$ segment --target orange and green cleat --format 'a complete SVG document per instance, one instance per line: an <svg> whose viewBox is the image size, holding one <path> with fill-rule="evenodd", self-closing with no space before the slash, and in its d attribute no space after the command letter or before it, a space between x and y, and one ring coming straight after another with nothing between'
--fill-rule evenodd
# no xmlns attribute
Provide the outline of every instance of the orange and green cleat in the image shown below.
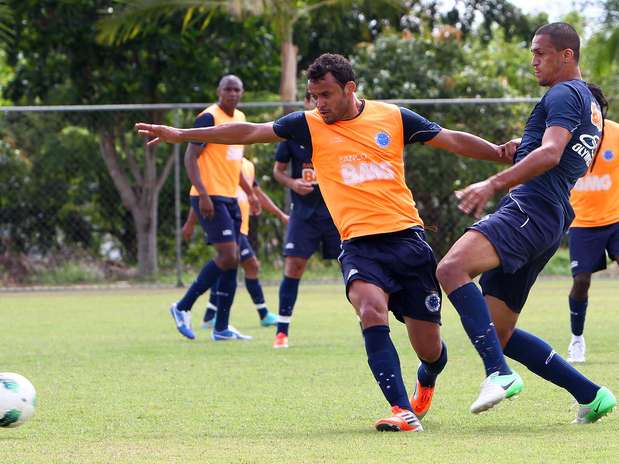
<svg viewBox="0 0 619 464"><path fill-rule="evenodd" d="M288 348L288 338L286 334L282 332L278 332L280 333L277 333L273 344L273 348Z"/></svg>
<svg viewBox="0 0 619 464"><path fill-rule="evenodd" d="M416 415L418 419L422 420L429 410L431 406L433 396L435 387L425 387L420 384L419 380L417 380L414 392L410 399L414 414Z"/></svg>
<svg viewBox="0 0 619 464"><path fill-rule="evenodd" d="M403 409L398 406L393 406L391 409L393 415L390 417L378 420L375 424L376 429L379 431L389 431L396 432L403 431L422 432L423 430L422 426L418 418L410 410Z"/></svg>

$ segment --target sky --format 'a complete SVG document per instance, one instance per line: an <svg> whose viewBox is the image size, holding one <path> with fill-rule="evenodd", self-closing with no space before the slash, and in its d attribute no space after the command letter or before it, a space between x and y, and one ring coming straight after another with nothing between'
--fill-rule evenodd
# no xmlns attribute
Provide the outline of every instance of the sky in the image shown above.
<svg viewBox="0 0 619 464"><path fill-rule="evenodd" d="M548 12L550 22L559 20L567 13L577 8L573 5L576 3L572 0L553 0L552 2L544 2L539 0L511 0L509 2L518 7L526 13L530 13L534 14L542 12ZM548 8L549 3L553 6Z"/></svg>

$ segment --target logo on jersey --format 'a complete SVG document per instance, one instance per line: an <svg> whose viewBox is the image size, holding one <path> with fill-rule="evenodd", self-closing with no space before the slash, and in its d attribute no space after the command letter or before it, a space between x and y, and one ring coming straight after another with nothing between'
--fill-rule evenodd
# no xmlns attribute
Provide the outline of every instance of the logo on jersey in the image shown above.
<svg viewBox="0 0 619 464"><path fill-rule="evenodd" d="M601 111L599 106L595 101L591 101L591 121L594 126L601 132L603 128L603 120Z"/></svg>
<svg viewBox="0 0 619 464"><path fill-rule="evenodd" d="M313 184L317 184L317 180L315 172L313 168L311 167L304 167L301 172L302 179L307 182Z"/></svg>
<svg viewBox="0 0 619 464"><path fill-rule="evenodd" d="M378 146L382 148L385 148L390 144L391 140L389 135L385 132L382 131L377 133L375 137L375 141Z"/></svg>
<svg viewBox="0 0 619 464"><path fill-rule="evenodd" d="M341 165L341 175L345 184L350 185L355 185L376 180L389 180L395 178L395 174L390 164L385 161L378 163L371 161L367 162L345 163Z"/></svg>
<svg viewBox="0 0 619 464"><path fill-rule="evenodd" d="M577 260L573 260L575 261L571 261L570 266L571 269L573 269L577 267L578 267L579 263Z"/></svg>
<svg viewBox="0 0 619 464"><path fill-rule="evenodd" d="M581 134L578 142L574 144L571 148L572 150L583 158L588 167L592 161L592 160L597 148L597 146L600 140L600 137L596 135L585 134Z"/></svg>
<svg viewBox="0 0 619 464"><path fill-rule="evenodd" d="M590 174L579 178L574 187L574 190L579 191L607 191L611 189L613 184L610 174L606 174L601 176Z"/></svg>
<svg viewBox="0 0 619 464"><path fill-rule="evenodd" d="M610 161L613 160L614 156L614 155L613 151L609 149L609 150L604 151L603 155L603 159L606 161Z"/></svg>
<svg viewBox="0 0 619 464"><path fill-rule="evenodd" d="M437 292L433 292L428 295L425 299L425 305L429 312L438 312L440 308L441 304L441 300L440 297Z"/></svg>
<svg viewBox="0 0 619 464"><path fill-rule="evenodd" d="M243 158L244 147L241 145L229 145L227 151L227 159L235 161L240 160Z"/></svg>

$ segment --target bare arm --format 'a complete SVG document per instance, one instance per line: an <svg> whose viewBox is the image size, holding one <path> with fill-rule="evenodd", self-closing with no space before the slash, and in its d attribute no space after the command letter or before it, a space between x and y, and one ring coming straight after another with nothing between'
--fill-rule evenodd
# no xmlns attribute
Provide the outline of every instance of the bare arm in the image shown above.
<svg viewBox="0 0 619 464"><path fill-rule="evenodd" d="M197 218L197 217L192 207L190 210L188 216L182 228L182 236L185 241L189 241L193 234L194 228Z"/></svg>
<svg viewBox="0 0 619 464"><path fill-rule="evenodd" d="M197 190L200 195L207 195L208 193L205 186L203 184L200 175L197 160L201 153L202 148L193 144L189 144L186 150L184 158L184 163L187 174L191 183Z"/></svg>
<svg viewBox="0 0 619 464"><path fill-rule="evenodd" d="M278 218L282 222L287 225L288 221L288 217L272 200L259 186L255 187L255 192L261 206L268 212L272 214Z"/></svg>
<svg viewBox="0 0 619 464"><path fill-rule="evenodd" d="M246 194L250 205L250 209L252 214L256 215L260 214L260 202L256 195L256 190L247 180L241 171L240 173L239 184L242 189Z"/></svg>
<svg viewBox="0 0 619 464"><path fill-rule="evenodd" d="M294 179L287 174L288 163L276 161L274 165L273 172L274 177L277 182L301 195L306 195L314 190L314 188L312 184L300 178L298 179Z"/></svg>
<svg viewBox="0 0 619 464"><path fill-rule="evenodd" d="M272 122L258 124L254 123L240 122L232 122L209 127L205 127L186 129L177 128L169 126L143 123L137 123L135 127L139 134L150 139L147 145L154 145L160 142L177 143L191 141L224 144L239 144L244 145L258 143L268 143L282 141L283 139L276 135L274 131Z"/></svg>
<svg viewBox="0 0 619 464"><path fill-rule="evenodd" d="M476 159L493 161L503 163L510 164L518 144L512 141L502 145L497 145L477 136L464 132L442 129L437 135L426 143L431 146L447 150L462 156Z"/></svg>
<svg viewBox="0 0 619 464"><path fill-rule="evenodd" d="M538 176L551 169L559 163L564 150L572 136L568 130L557 126L547 127L544 133L541 146L531 152L521 161L509 168L483 181L471 185L461 191L455 193L460 202L458 208L466 214L473 214L477 217L480 217L486 204L494 194L526 182Z"/></svg>

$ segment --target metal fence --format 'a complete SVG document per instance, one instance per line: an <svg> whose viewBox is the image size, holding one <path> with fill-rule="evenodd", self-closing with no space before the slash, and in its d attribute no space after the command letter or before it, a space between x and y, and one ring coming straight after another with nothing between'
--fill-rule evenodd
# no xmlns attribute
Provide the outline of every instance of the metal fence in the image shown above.
<svg viewBox="0 0 619 464"><path fill-rule="evenodd" d="M165 145L149 150L132 129L136 121L151 121L187 127L191 125L196 114L209 104L188 104L0 107L0 281L5 285L31 283L54 270L63 269L65 279L71 280L71 271L82 276L75 279L111 280L153 275L162 270L180 280L183 267L202 263L212 252L196 237L191 245L182 245L180 229L188 210L189 182L182 167L182 146ZM458 217L448 199L454 187L494 170L454 158L442 158L421 147L406 165L410 172L409 181L424 217L439 227L439 233L430 239L440 252L467 219ZM537 99L531 98L494 99L400 100L392 102L411 108L451 128L467 130L501 142L523 128L526 115ZM275 267L279 264L283 231L276 219L263 214L253 225L253 238L262 259ZM285 192L271 178L274 146L257 145L246 148L246 156L255 162L260 186L282 207L285 202ZM282 104L258 102L240 105L250 121L268 121L282 115ZM434 192L430 195L417 192L415 187Z"/></svg>

